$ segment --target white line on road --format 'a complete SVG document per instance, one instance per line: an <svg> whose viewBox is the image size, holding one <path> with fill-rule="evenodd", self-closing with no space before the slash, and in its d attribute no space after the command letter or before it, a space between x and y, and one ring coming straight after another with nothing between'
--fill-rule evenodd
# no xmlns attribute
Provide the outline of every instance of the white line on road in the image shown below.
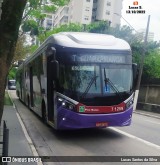
<svg viewBox="0 0 160 165"><path fill-rule="evenodd" d="M34 146L32 141L28 134L27 130L26 129L20 116L16 111L16 114L17 116L23 131L26 138L29 144L31 149L34 156L39 156L36 150L35 146ZM37 165L44 165L40 162L38 162Z"/></svg>
<svg viewBox="0 0 160 165"><path fill-rule="evenodd" d="M137 140L147 145L155 148L159 150L160 150L160 146L150 142L142 139L130 134L120 130L116 128L108 128L115 131L130 138Z"/></svg>

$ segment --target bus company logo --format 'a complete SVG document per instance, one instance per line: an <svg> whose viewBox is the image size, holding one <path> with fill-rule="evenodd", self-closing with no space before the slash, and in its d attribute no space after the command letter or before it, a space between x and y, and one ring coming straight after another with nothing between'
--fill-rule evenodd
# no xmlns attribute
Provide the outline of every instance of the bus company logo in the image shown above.
<svg viewBox="0 0 160 165"><path fill-rule="evenodd" d="M79 106L79 112L85 112L85 106Z"/></svg>
<svg viewBox="0 0 160 165"><path fill-rule="evenodd" d="M127 11L126 9L126 14L145 14L146 12L141 4L140 6L138 1L133 1L132 5L129 5Z"/></svg>

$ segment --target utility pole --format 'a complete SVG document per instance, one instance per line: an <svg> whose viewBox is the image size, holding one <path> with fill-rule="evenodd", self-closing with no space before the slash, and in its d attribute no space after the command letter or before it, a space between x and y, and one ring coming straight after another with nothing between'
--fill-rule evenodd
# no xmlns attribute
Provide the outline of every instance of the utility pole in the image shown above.
<svg viewBox="0 0 160 165"><path fill-rule="evenodd" d="M144 59L145 59L146 48L148 36L149 28L150 20L150 16L149 14L148 18L146 31L144 41L143 50L140 63L140 68L139 70L137 83L135 92L134 101L133 110L135 111L136 109L138 98L140 86L142 74L143 72ZM133 30L138 33L131 25L127 20L117 13L113 13L116 15L120 16Z"/></svg>
<svg viewBox="0 0 160 165"><path fill-rule="evenodd" d="M147 43L149 28L150 20L150 16L149 14L148 19L147 25L144 41L143 50L140 63L140 67L138 77L136 88L134 100L134 103L133 110L136 110L137 103L139 92L141 80L142 75L143 71L143 68L145 56Z"/></svg>

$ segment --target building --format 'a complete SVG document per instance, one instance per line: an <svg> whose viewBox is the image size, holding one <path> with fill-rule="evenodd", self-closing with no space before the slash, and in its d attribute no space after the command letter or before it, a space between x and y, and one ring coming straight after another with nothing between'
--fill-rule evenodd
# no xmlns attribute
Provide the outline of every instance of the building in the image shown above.
<svg viewBox="0 0 160 165"><path fill-rule="evenodd" d="M58 26L63 24L72 23L89 24L92 22L103 20L111 21L110 22L112 27L116 26L116 25L120 24L120 19L122 19L115 14L116 13L119 15L121 15L122 5L122 1L124 0L71 0L67 6L61 7L56 11L55 16L54 22L54 26Z"/></svg>
<svg viewBox="0 0 160 165"><path fill-rule="evenodd" d="M49 30L53 29L54 21L54 14L52 14L46 13L46 16L44 20L42 26L46 29L44 30Z"/></svg>

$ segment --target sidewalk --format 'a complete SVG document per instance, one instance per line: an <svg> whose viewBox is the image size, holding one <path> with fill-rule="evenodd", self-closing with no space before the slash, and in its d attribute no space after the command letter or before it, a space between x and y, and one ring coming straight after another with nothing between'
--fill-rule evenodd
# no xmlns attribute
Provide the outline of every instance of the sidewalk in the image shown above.
<svg viewBox="0 0 160 165"><path fill-rule="evenodd" d="M151 112L147 111L139 110L138 109L135 111L133 112L138 114L147 116L152 117L159 119L160 119L160 114L158 113Z"/></svg>
<svg viewBox="0 0 160 165"><path fill-rule="evenodd" d="M24 132L20 123L20 121L17 115L16 109L12 106L4 106L4 110L3 114L2 121L5 120L6 122L7 127L9 130L9 151L8 156L35 156L32 151L30 145L27 140ZM22 164L37 165L37 163L36 163L24 163ZM8 163L10 165L10 164L19 165L23 163Z"/></svg>

